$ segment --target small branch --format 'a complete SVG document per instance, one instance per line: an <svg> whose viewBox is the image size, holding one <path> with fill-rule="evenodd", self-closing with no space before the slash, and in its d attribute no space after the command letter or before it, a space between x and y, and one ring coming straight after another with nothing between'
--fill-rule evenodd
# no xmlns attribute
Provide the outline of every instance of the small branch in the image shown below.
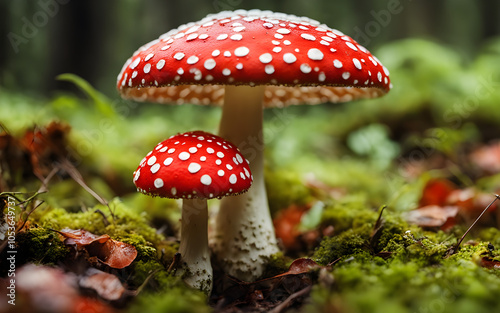
<svg viewBox="0 0 500 313"><path fill-rule="evenodd" d="M496 201L500 199L500 195L495 194L495 197L481 213L467 230L460 239L455 246L454 246L448 251L447 256L447 257L458 252L459 247L462 242L466 236L470 231L487 211Z"/></svg>
<svg viewBox="0 0 500 313"><path fill-rule="evenodd" d="M290 305L292 301L299 297L306 295L311 291L312 287L313 286L308 286L290 295L288 298L278 305L271 310L270 313L280 313Z"/></svg>

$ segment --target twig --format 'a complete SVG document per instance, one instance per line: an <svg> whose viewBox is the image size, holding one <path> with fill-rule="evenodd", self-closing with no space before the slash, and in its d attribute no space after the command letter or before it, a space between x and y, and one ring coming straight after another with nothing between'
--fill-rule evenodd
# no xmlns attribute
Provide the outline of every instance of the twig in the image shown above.
<svg viewBox="0 0 500 313"><path fill-rule="evenodd" d="M457 252L458 252L459 247L462 242L466 236L479 220L495 202L500 199L500 196L497 194L495 194L495 197L481 213L467 230L460 239L455 246L454 246L448 251L447 256L449 256Z"/></svg>
<svg viewBox="0 0 500 313"><path fill-rule="evenodd" d="M299 297L303 296L307 294L311 291L312 287L311 285L309 286L304 288L292 294L285 300L281 303L272 309L269 313L279 313L285 309L290 305L292 301Z"/></svg>

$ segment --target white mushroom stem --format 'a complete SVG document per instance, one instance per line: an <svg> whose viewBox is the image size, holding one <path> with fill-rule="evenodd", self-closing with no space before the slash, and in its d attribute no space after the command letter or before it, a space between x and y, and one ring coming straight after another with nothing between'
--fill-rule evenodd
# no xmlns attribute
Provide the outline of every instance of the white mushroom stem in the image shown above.
<svg viewBox="0 0 500 313"><path fill-rule="evenodd" d="M247 193L236 196L226 197L221 200L219 212L216 219L216 229L211 243L214 253L226 273L246 281L252 281L262 275L269 257L279 251L270 214L264 180L263 110L264 86L253 87L245 86L225 86L225 99L219 132L220 136L236 144L244 156L249 160L253 178L253 184Z"/></svg>
<svg viewBox="0 0 500 313"><path fill-rule="evenodd" d="M181 230L179 251L181 255L181 268L178 272L186 283L193 288L201 290L208 294L210 294L212 288L213 276L210 258L210 253L208 245L208 218L207 201L204 199L184 199L182 207Z"/></svg>

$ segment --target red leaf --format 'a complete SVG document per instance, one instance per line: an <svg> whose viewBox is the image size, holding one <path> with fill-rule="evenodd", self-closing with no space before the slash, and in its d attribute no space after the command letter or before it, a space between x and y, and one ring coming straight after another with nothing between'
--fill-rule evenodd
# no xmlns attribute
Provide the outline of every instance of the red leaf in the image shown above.
<svg viewBox="0 0 500 313"><path fill-rule="evenodd" d="M421 207L430 205L434 205L443 206L446 204L447 198L451 192L457 189L455 185L448 180L444 179L433 179L428 182L424 188L420 201L419 206Z"/></svg>
<svg viewBox="0 0 500 313"><path fill-rule="evenodd" d="M300 223L303 214L310 208L306 207L300 207L293 205L281 211L280 211L274 219L273 222L275 229L276 236L280 238L284 246L288 250L294 250L300 248L300 244L297 239L300 234L301 234L297 227Z"/></svg>

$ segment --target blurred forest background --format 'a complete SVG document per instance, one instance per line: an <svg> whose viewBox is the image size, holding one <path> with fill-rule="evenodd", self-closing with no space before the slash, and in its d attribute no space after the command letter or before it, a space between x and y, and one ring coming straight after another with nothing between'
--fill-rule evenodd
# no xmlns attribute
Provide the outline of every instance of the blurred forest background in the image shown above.
<svg viewBox="0 0 500 313"><path fill-rule="evenodd" d="M257 8L310 17L348 34L371 50L385 43L404 38L413 37L427 38L449 46L460 53L464 60L471 60L480 50L484 42L500 33L500 0L439 0L363 0L349 1L327 0L150 0L143 1L123 0L100 1L96 0L83 1L75 0L0 0L0 85L14 91L43 93L48 96L51 90L69 88L68 84L55 81L55 76L62 73L74 73L89 81L94 87L108 95L116 97L115 86L116 76L125 60L141 45L154 39L169 30L187 22L196 21L208 14L224 10L247 9Z"/></svg>

